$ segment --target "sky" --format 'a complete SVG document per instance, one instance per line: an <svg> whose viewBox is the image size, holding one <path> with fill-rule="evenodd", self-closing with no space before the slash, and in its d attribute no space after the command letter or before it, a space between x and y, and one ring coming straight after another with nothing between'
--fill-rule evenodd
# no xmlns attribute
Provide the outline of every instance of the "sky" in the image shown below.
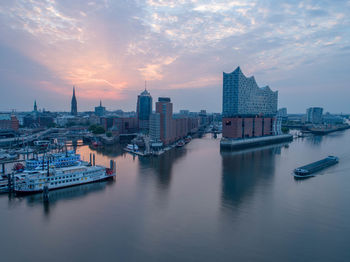
<svg viewBox="0 0 350 262"><path fill-rule="evenodd" d="M244 1L157 0L135 1L109 0L97 1L75 0L0 0L0 110L31 111L35 98L39 108L54 111L69 111L73 85L75 85L79 111L92 110L101 101L108 110L122 109L126 111L136 110L136 97L145 88L145 81L154 101L160 96L171 96L175 111L186 109L193 111L204 109L210 112L222 112L222 72L230 73L239 65L246 76L254 76L259 86L269 85L271 89L279 92L279 107L287 107L289 113L301 113L311 106L322 106L325 111L350 113L350 1L329 0L305 1L260 0Z"/></svg>

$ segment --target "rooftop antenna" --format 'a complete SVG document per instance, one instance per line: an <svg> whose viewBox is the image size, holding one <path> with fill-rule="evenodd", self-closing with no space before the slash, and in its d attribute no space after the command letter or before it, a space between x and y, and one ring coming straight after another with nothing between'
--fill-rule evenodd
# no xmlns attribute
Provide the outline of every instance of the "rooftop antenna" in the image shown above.
<svg viewBox="0 0 350 262"><path fill-rule="evenodd" d="M146 83L146 79L145 82L145 90L147 90L146 87L147 86Z"/></svg>

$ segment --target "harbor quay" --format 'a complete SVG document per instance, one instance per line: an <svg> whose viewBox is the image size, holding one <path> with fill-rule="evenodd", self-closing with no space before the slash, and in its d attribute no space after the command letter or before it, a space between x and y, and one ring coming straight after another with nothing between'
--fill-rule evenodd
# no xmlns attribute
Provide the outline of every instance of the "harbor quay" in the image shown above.
<svg viewBox="0 0 350 262"><path fill-rule="evenodd" d="M221 149L234 150L239 150L248 148L257 147L273 144L276 144L286 142L290 142L293 140L293 136L289 134L285 134L283 135L270 136L262 137L248 138L242 139L238 139L222 138L220 142L220 145Z"/></svg>

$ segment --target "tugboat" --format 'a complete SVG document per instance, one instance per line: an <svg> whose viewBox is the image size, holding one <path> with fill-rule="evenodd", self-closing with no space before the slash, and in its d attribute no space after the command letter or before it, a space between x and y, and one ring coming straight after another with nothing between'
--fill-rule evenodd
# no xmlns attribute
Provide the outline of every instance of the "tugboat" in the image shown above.
<svg viewBox="0 0 350 262"><path fill-rule="evenodd" d="M337 164L339 161L338 157L333 156L329 156L326 158L312 163L295 169L294 172L294 177L299 178L305 178L314 176L313 174L316 172L326 168L333 165Z"/></svg>

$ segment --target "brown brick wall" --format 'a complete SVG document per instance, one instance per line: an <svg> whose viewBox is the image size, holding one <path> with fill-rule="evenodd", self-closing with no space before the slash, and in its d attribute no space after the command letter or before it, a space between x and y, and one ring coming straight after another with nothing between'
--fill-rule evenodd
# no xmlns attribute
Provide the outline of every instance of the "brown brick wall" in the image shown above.
<svg viewBox="0 0 350 262"><path fill-rule="evenodd" d="M263 133L264 137L266 135L271 135L272 133L271 122L272 124L271 118L264 118L264 128Z"/></svg>
<svg viewBox="0 0 350 262"><path fill-rule="evenodd" d="M263 133L262 130L263 132L262 127L262 118L254 118L255 123L254 126L255 126L254 129L254 135L255 137L259 137L262 136Z"/></svg>
<svg viewBox="0 0 350 262"><path fill-rule="evenodd" d="M245 118L243 119L244 123L244 136L245 138L252 137L253 135L253 118Z"/></svg>
<svg viewBox="0 0 350 262"><path fill-rule="evenodd" d="M232 138L242 138L242 118L223 118L223 127L222 134L223 132L223 137Z"/></svg>
<svg viewBox="0 0 350 262"><path fill-rule="evenodd" d="M222 130L223 137L236 139L241 138L258 137L268 135L272 135L272 118L264 118L260 117L252 118L248 117L246 118L235 117L231 118L223 118L222 122L223 126L223 132ZM243 126L243 120L244 122L244 129ZM243 128L244 130L244 136L243 135Z"/></svg>

